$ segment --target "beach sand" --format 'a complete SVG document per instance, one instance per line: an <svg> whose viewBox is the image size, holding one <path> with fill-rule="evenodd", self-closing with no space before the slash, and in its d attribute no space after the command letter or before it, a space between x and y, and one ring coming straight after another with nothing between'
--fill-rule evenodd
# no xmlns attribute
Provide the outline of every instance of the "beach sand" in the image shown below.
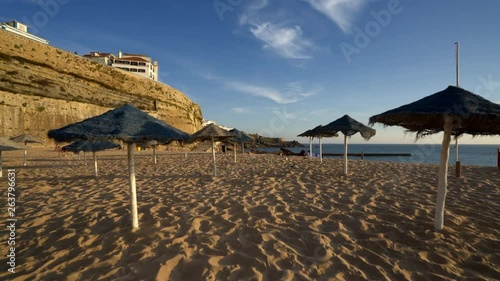
<svg viewBox="0 0 500 281"><path fill-rule="evenodd" d="M7 222L7 189L6 168L16 168L17 201L16 216L16 273L7 272L7 264L3 262L0 280L362 280L496 280L500 275L500 171L494 167L463 167L462 178L449 177L444 230L440 232L433 229L438 165L377 162L355 160L349 162L349 177L343 176L341 159L326 159L321 165L317 159L268 155L239 155L238 163L234 163L232 155L217 155L219 177L212 177L212 154L171 154L163 152L158 156L158 165L153 165L152 150L136 153L139 229L131 230L126 154L124 150L99 153L99 179L94 179L91 155L87 167L72 154L63 157L52 150L30 149L28 167L22 167L22 152L4 152L4 176L0 181L3 198L0 220ZM2 227L1 253L6 261L8 230Z"/></svg>

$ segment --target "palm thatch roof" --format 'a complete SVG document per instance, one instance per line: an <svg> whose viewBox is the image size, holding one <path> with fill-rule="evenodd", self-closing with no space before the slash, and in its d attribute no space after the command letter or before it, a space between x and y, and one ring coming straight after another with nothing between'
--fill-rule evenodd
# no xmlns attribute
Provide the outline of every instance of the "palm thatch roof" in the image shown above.
<svg viewBox="0 0 500 281"><path fill-rule="evenodd" d="M314 137L318 137L321 138L325 137L327 138L334 137L338 137L338 133L336 132L329 132L324 129L324 126L320 125L310 130L310 134Z"/></svg>
<svg viewBox="0 0 500 281"><path fill-rule="evenodd" d="M79 140L74 142L69 145L62 147L62 151L81 152L79 151L92 152L102 151L104 150L116 148L120 148L120 145L112 142L110 141L98 141L94 142L82 140Z"/></svg>
<svg viewBox="0 0 500 281"><path fill-rule="evenodd" d="M370 124L381 123L387 126L400 126L406 128L408 131L417 133L417 138L443 131L445 115L453 118L453 128L452 135L459 136L463 134L480 135L496 135L500 134L500 105L492 102L482 97L461 88L453 86L450 86L444 90L416 101L371 117Z"/></svg>
<svg viewBox="0 0 500 281"><path fill-rule="evenodd" d="M0 138L0 151L20 150L26 150L27 148L23 145L17 142L4 138Z"/></svg>
<svg viewBox="0 0 500 281"><path fill-rule="evenodd" d="M338 137L338 133L325 130L324 127L325 126L320 125L312 129L306 131L301 134L298 135L298 137Z"/></svg>
<svg viewBox="0 0 500 281"><path fill-rule="evenodd" d="M214 124L209 124L197 132L192 135L190 139L191 142L198 141L202 141L211 140L212 138L221 140L222 139L230 138L235 136L230 132L225 130Z"/></svg>
<svg viewBox="0 0 500 281"><path fill-rule="evenodd" d="M237 129L233 129L229 131L231 133L235 136L232 138L239 142L251 142L255 140L250 136L244 132Z"/></svg>
<svg viewBox="0 0 500 281"><path fill-rule="evenodd" d="M151 116L132 105L127 104L98 116L93 117L77 123L69 125L59 129L49 131L48 136L59 142L71 141L79 139L86 140L107 140L114 139L121 140L127 143L133 143L142 142L150 140L164 141L175 140L184 140L189 138L189 134L184 132L169 125L162 121Z"/></svg>
<svg viewBox="0 0 500 281"><path fill-rule="evenodd" d="M346 136L351 136L359 132L364 139L368 140L375 135L376 131L355 120L348 115L344 115L344 116L326 125L319 128L318 130L325 134L331 134L336 133L340 131Z"/></svg>
<svg viewBox="0 0 500 281"><path fill-rule="evenodd" d="M312 134L312 129L310 129L296 136L301 137L310 137L314 136Z"/></svg>
<svg viewBox="0 0 500 281"><path fill-rule="evenodd" d="M21 135L11 138L11 140L20 143L41 143L43 142L39 139L29 134L24 134L22 135Z"/></svg>

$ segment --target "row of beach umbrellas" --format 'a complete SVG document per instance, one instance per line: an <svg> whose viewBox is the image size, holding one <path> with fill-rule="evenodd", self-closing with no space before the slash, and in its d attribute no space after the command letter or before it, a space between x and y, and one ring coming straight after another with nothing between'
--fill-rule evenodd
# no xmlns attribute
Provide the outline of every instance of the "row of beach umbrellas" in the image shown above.
<svg viewBox="0 0 500 281"><path fill-rule="evenodd" d="M312 129L308 130L303 133L298 135L300 137L308 137L309 139L309 147L310 157L312 157L312 142L314 137L317 137L319 140L320 153L319 156L321 163L323 159L322 154L322 138L337 137L338 137L338 133L336 132L325 132L322 125L320 125Z"/></svg>
<svg viewBox="0 0 500 281"><path fill-rule="evenodd" d="M433 134L444 131L439 174L435 221L435 228L439 230L443 229L444 204L446 196L447 174L450 140L452 136L458 137L464 134L479 135L500 135L500 106L461 88L451 86L446 89L417 101L371 117L370 124L381 123L387 126L401 126L412 132L416 132L418 137ZM135 177L134 145L150 142L165 143L176 141L183 143L210 140L212 144L212 149L214 165L214 175L217 175L214 142L223 140L232 139L236 142L246 142L253 139L243 132L236 130L229 132L213 124L207 126L191 136L153 117L131 105L125 105L108 112L59 129L49 131L48 136L59 142L68 142L81 140L93 143L120 140L127 144L132 227L138 227L136 184ZM340 131L344 136L344 175L348 172L347 157L348 138L359 132L366 141L374 136L376 131L346 115L324 126L318 126L299 135L313 138L336 137ZM19 143L7 143L3 146L7 140L2 140L0 150L17 149L27 149ZM0 168L1 166L1 151L0 153Z"/></svg>
<svg viewBox="0 0 500 281"><path fill-rule="evenodd" d="M370 124L380 123L386 126L401 126L409 132L415 132L418 138L438 133L444 132L442 145L438 179L438 190L435 214L435 227L438 231L443 229L445 204L447 189L447 179L450 141L452 136L456 138L464 134L469 134L474 136L483 135L500 135L500 105L492 102L459 87L450 86L444 90L423 98L419 100L373 116L369 120ZM318 126L299 135L312 138L317 137L333 136L340 131L344 134L344 174L347 174L347 138L359 132L364 139L368 140L375 135L375 131L346 115L324 126Z"/></svg>
<svg viewBox="0 0 500 281"><path fill-rule="evenodd" d="M229 132L213 124L208 125L191 136L187 133L173 127L158 119L151 116L132 105L128 104L109 111L101 115L90 118L77 123L71 124L61 128L49 131L48 136L58 142L69 142L77 140L81 140L94 143L99 142L108 142L114 140L119 140L127 144L131 213L132 227L137 229L138 225L136 180L134 154L134 145L139 144L150 144L154 147L159 143L168 143L174 141L178 141L183 143L188 142L211 140L214 163L214 175L218 175L217 174L214 144L215 140L224 140L230 138L243 143L249 140L249 136L240 131ZM96 174L97 176L97 163L95 164Z"/></svg>
<svg viewBox="0 0 500 281"><path fill-rule="evenodd" d="M348 173L348 162L347 158L348 142L348 138L357 133L360 133L362 137L366 140L368 140L375 135L376 131L371 128L366 126L347 115L345 115L340 118L324 126L320 125L297 136L308 136L310 139L310 152L312 156L312 139L315 137L319 138L320 142L320 158L322 162L322 148L321 139L324 137L338 137L338 132L341 132L344 136L344 152L343 156L344 162L344 174L347 175Z"/></svg>

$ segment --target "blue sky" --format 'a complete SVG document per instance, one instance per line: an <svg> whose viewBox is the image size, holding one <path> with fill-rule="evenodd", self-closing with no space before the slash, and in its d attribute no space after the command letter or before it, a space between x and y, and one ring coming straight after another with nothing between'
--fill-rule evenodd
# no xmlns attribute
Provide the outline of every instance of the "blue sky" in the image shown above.
<svg viewBox="0 0 500 281"><path fill-rule="evenodd" d="M85 54L91 51L144 53L159 61L161 81L179 89L201 106L205 118L230 127L235 127L248 132L306 142L306 138L296 138L298 134L320 124L324 125L346 114L366 124L371 116L416 100L455 84L455 42L460 41L460 86L500 104L500 35L498 37L500 1L494 0L473 1L469 0L418 1L404 0L191 0L153 1L1 0L0 22L16 19L32 26L31 31L50 41L53 46ZM376 124L377 134L370 143L413 143L414 135L406 134L401 127L385 128ZM500 137L462 137L461 143L483 143L500 144ZM422 143L441 143L440 134L418 141ZM353 136L351 142L364 142L359 136ZM331 139L326 142L340 143L341 139Z"/></svg>

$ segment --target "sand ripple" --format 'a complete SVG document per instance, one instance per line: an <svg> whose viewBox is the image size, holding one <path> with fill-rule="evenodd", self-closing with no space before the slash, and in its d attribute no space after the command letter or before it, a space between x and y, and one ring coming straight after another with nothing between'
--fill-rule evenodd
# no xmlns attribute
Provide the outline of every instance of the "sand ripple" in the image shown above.
<svg viewBox="0 0 500 281"><path fill-rule="evenodd" d="M124 152L109 152L100 157L100 178L92 178L93 166L85 166L73 157L59 158L53 153L39 151L31 166L24 168L16 158L7 156L4 165L18 167L19 202L17 251L19 266L16 275L0 272L1 280L371 280L491 280L500 277L500 172L496 168L464 167L462 179L450 177L444 231L436 232L433 228L433 220L438 168L434 165L350 161L350 176L343 176L340 160L327 160L322 164L310 159L255 155L244 155L235 165L230 154L218 158L219 177L212 177L211 155L189 155L159 154L156 167L147 151L138 154L136 163L140 229L131 231L130 226L126 160ZM2 253L7 251L3 242ZM6 220L4 211L0 219Z"/></svg>

